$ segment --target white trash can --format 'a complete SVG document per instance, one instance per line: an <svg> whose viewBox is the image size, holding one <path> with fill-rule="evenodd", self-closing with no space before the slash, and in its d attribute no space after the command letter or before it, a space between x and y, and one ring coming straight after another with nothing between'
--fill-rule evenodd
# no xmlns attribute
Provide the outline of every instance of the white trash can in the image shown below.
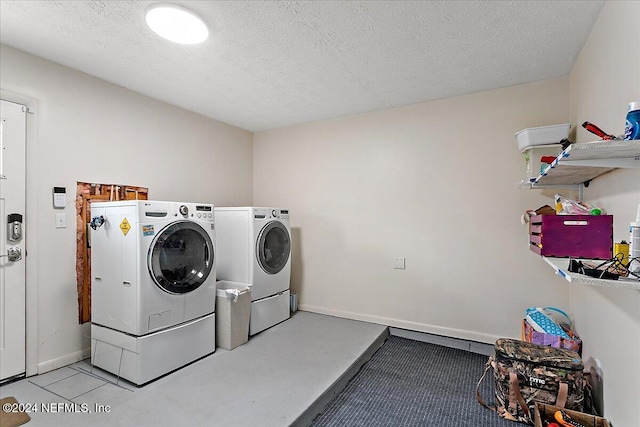
<svg viewBox="0 0 640 427"><path fill-rule="evenodd" d="M227 350L231 350L243 344L248 341L250 315L251 307L251 284L226 281L218 281L216 284L217 288L216 293L216 338L217 346Z"/></svg>

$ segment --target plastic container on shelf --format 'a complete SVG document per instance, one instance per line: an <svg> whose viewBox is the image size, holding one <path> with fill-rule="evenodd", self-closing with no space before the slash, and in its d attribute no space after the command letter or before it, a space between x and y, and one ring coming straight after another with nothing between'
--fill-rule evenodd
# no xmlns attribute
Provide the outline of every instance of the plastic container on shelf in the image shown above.
<svg viewBox="0 0 640 427"><path fill-rule="evenodd" d="M563 139L568 138L569 132L571 124L569 123L554 125L528 128L515 133L515 137L520 151L532 146L542 145L557 144Z"/></svg>
<svg viewBox="0 0 640 427"><path fill-rule="evenodd" d="M547 163L542 162L542 157L557 157L562 151L562 146L559 144L549 144L551 145L533 146L525 148L522 152L525 162L525 180L530 181L536 178L540 175L542 170L546 167Z"/></svg>
<svg viewBox="0 0 640 427"><path fill-rule="evenodd" d="M629 261L629 245L624 239L619 243L614 243L614 247L613 256L614 258L618 258L623 264L627 264Z"/></svg>

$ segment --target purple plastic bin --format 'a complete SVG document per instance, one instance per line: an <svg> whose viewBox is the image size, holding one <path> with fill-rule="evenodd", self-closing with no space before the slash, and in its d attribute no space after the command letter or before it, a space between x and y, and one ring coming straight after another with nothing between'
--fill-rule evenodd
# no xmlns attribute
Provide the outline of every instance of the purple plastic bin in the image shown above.
<svg viewBox="0 0 640 427"><path fill-rule="evenodd" d="M541 255L551 257L564 257L606 260L612 258L613 246L613 215L607 215L594 216L588 215L538 215L531 218L530 227L530 249Z"/></svg>

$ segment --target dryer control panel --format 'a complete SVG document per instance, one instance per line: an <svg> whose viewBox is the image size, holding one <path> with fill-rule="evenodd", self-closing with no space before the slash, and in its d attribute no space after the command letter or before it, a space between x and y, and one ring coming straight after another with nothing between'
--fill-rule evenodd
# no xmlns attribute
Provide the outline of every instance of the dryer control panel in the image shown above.
<svg viewBox="0 0 640 427"><path fill-rule="evenodd" d="M284 220L289 220L289 211L285 209L272 209L271 212L271 216L272 218L276 218Z"/></svg>
<svg viewBox="0 0 640 427"><path fill-rule="evenodd" d="M196 218L205 220L209 221L213 221L214 216L213 205L209 204L205 205L195 205L195 216Z"/></svg>

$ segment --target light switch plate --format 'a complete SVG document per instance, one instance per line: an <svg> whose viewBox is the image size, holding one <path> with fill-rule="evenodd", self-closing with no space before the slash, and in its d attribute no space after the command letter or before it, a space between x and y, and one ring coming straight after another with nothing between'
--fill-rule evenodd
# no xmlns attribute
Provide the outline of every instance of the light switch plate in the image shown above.
<svg viewBox="0 0 640 427"><path fill-rule="evenodd" d="M65 228L67 227L66 220L66 214L64 213L56 213L55 216L55 222L56 228Z"/></svg>
<svg viewBox="0 0 640 427"><path fill-rule="evenodd" d="M395 257L394 260L394 269L405 269L405 257Z"/></svg>

